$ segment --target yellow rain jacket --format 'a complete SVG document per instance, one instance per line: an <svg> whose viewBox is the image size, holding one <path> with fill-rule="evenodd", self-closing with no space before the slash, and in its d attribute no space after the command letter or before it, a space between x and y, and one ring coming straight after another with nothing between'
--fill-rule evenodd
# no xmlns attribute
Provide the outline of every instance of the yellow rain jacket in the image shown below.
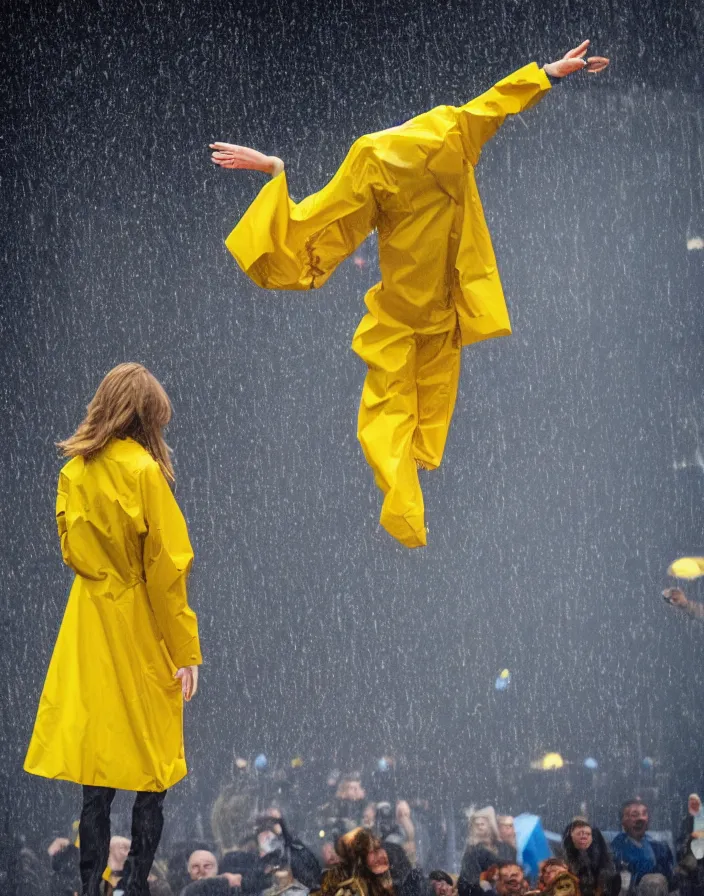
<svg viewBox="0 0 704 896"><path fill-rule="evenodd" d="M114 439L91 461L76 456L62 468L59 479L56 513L63 558L76 574L45 682L24 769L32 774L84 784L138 791L163 791L186 775L182 728L181 682L173 677L177 668L202 663L196 616L187 603L186 582L193 555L184 519L158 463L133 439Z"/></svg>
<svg viewBox="0 0 704 896"><path fill-rule="evenodd" d="M276 289L312 289L323 285L340 262L352 253L374 228L378 228L381 280L364 297L368 311L355 334L352 346L368 365L357 431L366 457L385 496L380 523L395 537L411 548L425 544L424 507L416 467L436 468L441 460L457 392L460 346L511 333L510 322L474 175L483 144L493 136L508 114L520 113L536 103L551 87L547 75L534 63L523 67L463 107L438 107L399 126L358 139L328 186L296 204L289 197L285 171L270 181L262 190L225 242L244 272L261 287Z"/></svg>

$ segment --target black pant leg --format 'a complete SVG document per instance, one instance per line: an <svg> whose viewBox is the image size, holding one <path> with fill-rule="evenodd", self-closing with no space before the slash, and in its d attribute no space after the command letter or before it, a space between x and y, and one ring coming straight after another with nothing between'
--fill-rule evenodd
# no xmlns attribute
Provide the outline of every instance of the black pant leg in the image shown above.
<svg viewBox="0 0 704 896"><path fill-rule="evenodd" d="M130 851L124 866L121 886L127 896L148 896L149 892L147 880L159 843L163 827L163 803L167 791L161 792L138 792L134 803L132 819L131 844Z"/></svg>
<svg viewBox="0 0 704 896"><path fill-rule="evenodd" d="M83 803L79 827L80 849L80 871L83 896L99 896L100 883L108 862L110 838L110 808L115 795L115 789L97 786L83 785Z"/></svg>

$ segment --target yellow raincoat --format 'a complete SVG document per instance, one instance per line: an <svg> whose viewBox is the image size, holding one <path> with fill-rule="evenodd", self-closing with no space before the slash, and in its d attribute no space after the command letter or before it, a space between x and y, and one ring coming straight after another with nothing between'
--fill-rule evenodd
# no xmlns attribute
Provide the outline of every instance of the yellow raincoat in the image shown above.
<svg viewBox="0 0 704 896"><path fill-rule="evenodd" d="M150 454L133 439L114 439L90 461L73 457L60 472L56 510L63 559L76 573L42 693L34 729L24 767L30 773L84 784L138 791L163 791L186 775L182 728L181 682L173 677L177 667L201 664L197 620L187 601L186 580L193 558L185 521L162 471Z"/></svg>
<svg viewBox="0 0 704 896"><path fill-rule="evenodd" d="M381 280L364 297L368 311L355 333L352 346L368 366L358 419L358 436L377 483L385 494L380 521L390 534L409 547L425 545L424 506L416 467L432 469L440 464L457 394L461 346L510 333L509 318L474 175L483 144L493 136L508 114L520 113L537 102L551 88L547 75L534 63L523 67L463 107L442 106L389 130L361 137L355 142L339 170L326 187L297 204L289 198L285 171L269 181L225 242L244 272L261 287L276 289L310 289L322 286L339 263L352 253L374 228L378 228Z"/></svg>

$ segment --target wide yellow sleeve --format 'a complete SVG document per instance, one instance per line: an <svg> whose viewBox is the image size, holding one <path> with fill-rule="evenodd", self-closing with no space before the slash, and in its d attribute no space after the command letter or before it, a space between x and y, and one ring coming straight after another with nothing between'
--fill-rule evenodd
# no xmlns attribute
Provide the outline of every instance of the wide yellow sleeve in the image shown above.
<svg viewBox="0 0 704 896"><path fill-rule="evenodd" d="M141 474L145 521L147 529L143 547L143 557L146 585L149 601L172 662L177 667L201 664L202 660L199 641L197 617L188 604L186 583L193 559L193 553L182 513L160 468L156 463L149 465Z"/></svg>
<svg viewBox="0 0 704 896"><path fill-rule="evenodd" d="M378 177L378 171L369 142L362 137L353 146L332 180L320 191L297 203L290 198L285 170L266 184L226 240L226 245L244 272L258 285L265 288L299 290L316 288L323 285L339 263L349 256L375 227L377 210L372 185Z"/></svg>
<svg viewBox="0 0 704 896"><path fill-rule="evenodd" d="M551 88L550 80L544 71L535 63L531 63L504 78L487 91L465 105L457 108L457 121L460 128L466 152L472 164L477 164L482 146L492 137L503 123L507 115L519 114L536 104Z"/></svg>

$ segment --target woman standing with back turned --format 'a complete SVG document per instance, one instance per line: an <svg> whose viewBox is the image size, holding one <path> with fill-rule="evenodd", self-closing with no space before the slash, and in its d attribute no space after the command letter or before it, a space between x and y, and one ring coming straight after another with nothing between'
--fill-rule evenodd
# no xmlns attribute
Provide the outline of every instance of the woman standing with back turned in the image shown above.
<svg viewBox="0 0 704 896"><path fill-rule="evenodd" d="M83 805L80 824L80 865L83 896L97 896L107 863L110 835L110 808L116 789L137 791L133 812L131 845L121 884L127 896L147 896L147 877L161 836L165 791L187 774L182 733L183 702L196 693L201 656L196 616L187 603L186 580L193 558L185 521L168 485L175 477L162 431L171 418L171 404L162 386L146 368L134 362L116 366L102 381L74 435L57 445L70 460L60 471L56 515L64 562L74 570L75 577L42 693L35 726L24 767L29 773L83 784Z"/></svg>

